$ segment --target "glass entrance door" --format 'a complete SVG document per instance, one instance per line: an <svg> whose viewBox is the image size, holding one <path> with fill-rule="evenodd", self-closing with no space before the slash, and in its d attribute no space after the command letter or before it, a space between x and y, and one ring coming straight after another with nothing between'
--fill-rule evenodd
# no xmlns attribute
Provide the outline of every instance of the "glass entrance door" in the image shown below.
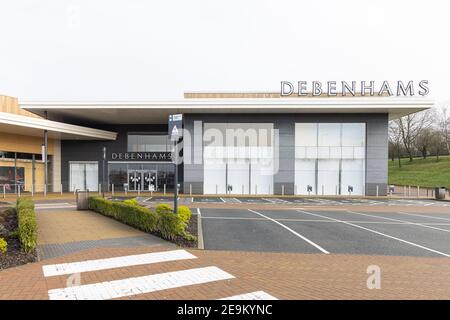
<svg viewBox="0 0 450 320"><path fill-rule="evenodd" d="M157 191L157 179L158 175L156 170L128 170L128 179L129 191Z"/></svg>
<svg viewBox="0 0 450 320"><path fill-rule="evenodd" d="M142 172L143 176L143 189L141 190L148 191L157 191L157 171L155 170L151 170L147 171L144 171Z"/></svg>

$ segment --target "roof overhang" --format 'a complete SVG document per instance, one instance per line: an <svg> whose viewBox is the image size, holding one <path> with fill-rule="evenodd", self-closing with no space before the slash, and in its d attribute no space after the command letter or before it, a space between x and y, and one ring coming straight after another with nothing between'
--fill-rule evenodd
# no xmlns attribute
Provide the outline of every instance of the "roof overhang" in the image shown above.
<svg viewBox="0 0 450 320"><path fill-rule="evenodd" d="M166 123L169 114L178 113L331 113L335 114L356 113L380 113L389 114L389 119L393 119L430 108L434 103L432 99L412 97L331 97L321 98L309 97L307 98L278 98L264 99L260 98L248 99L185 99L181 100L140 102L124 101L109 102L105 101L86 102L66 101L61 102L55 101L20 101L19 106L35 114L43 115L46 111L49 118L61 121L84 121L102 124L117 124Z"/></svg>
<svg viewBox="0 0 450 320"><path fill-rule="evenodd" d="M8 113L0 112L0 132L4 132L23 135L34 136L43 136L44 130L47 130L50 138L65 140L115 140L118 133L95 129L81 126L63 123L49 120L30 117Z"/></svg>

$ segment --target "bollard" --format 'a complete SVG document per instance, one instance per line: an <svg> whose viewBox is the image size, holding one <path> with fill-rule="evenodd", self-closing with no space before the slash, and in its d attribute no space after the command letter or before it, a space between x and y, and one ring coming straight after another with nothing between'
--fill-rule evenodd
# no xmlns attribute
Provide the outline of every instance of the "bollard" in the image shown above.
<svg viewBox="0 0 450 320"><path fill-rule="evenodd" d="M47 184L45 184L44 187L44 195L46 198L47 194Z"/></svg>
<svg viewBox="0 0 450 320"><path fill-rule="evenodd" d="M163 194L166 195L166 184L164 184L163 187Z"/></svg>
<svg viewBox="0 0 450 320"><path fill-rule="evenodd" d="M284 183L282 186L282 196L284 196Z"/></svg>
<svg viewBox="0 0 450 320"><path fill-rule="evenodd" d="M34 184L32 184L31 187L31 196L34 197Z"/></svg>
<svg viewBox="0 0 450 320"><path fill-rule="evenodd" d="M62 197L63 194L63 186L61 183L60 188L60 193Z"/></svg>
<svg viewBox="0 0 450 320"><path fill-rule="evenodd" d="M101 194L101 184L99 184L98 187L98 192L100 196Z"/></svg>
<svg viewBox="0 0 450 320"><path fill-rule="evenodd" d="M379 197L379 187L380 186L376 185L376 197Z"/></svg>
<svg viewBox="0 0 450 320"><path fill-rule="evenodd" d="M192 184L190 184L189 187L189 193L191 197L192 195Z"/></svg>
<svg viewBox="0 0 450 320"><path fill-rule="evenodd" d="M112 184L111 187L112 196L114 196L114 184Z"/></svg>

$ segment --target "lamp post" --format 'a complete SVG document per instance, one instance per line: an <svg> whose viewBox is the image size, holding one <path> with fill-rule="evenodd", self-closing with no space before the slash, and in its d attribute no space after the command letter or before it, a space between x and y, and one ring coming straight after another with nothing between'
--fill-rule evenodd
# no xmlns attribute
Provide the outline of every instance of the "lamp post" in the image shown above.
<svg viewBox="0 0 450 320"><path fill-rule="evenodd" d="M103 198L105 197L105 193L106 185L105 187L106 177L106 146L103 146L102 151L103 151L103 155L102 172L102 196Z"/></svg>
<svg viewBox="0 0 450 320"><path fill-rule="evenodd" d="M174 142L174 149L172 155L172 160L174 164L174 213L177 214L178 204L178 166L179 162L178 155L179 152L178 147L178 143L182 135L182 128L183 114L177 114L175 115L169 115L168 127L168 131L170 140Z"/></svg>

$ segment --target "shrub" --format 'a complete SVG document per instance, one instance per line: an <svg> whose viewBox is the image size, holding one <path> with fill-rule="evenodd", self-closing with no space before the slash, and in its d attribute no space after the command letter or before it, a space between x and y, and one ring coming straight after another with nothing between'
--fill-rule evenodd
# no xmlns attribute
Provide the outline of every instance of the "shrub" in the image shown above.
<svg viewBox="0 0 450 320"><path fill-rule="evenodd" d="M16 206L17 215L18 219L18 226L17 233L22 246L22 249L26 252L31 252L36 248L37 244L37 225L36 216L34 210L34 203L31 199L22 197L17 199Z"/></svg>
<svg viewBox="0 0 450 320"><path fill-rule="evenodd" d="M18 210L18 231L19 239L21 243L22 247L25 252L30 252L36 248L37 242L37 223L35 214L34 210L30 208L25 208L27 209L22 209Z"/></svg>
<svg viewBox="0 0 450 320"><path fill-rule="evenodd" d="M156 206L156 213L160 214L163 213L173 213L173 211L169 204L160 204Z"/></svg>
<svg viewBox="0 0 450 320"><path fill-rule="evenodd" d="M1 223L0 226L0 237L6 238L7 237L11 234L10 233Z"/></svg>
<svg viewBox="0 0 450 320"><path fill-rule="evenodd" d="M19 211L22 209L30 209L34 210L34 203L31 199L27 198L23 198L21 197L17 199L16 204L16 210Z"/></svg>
<svg viewBox="0 0 450 320"><path fill-rule="evenodd" d="M5 239L1 238L0 239L0 253L4 253L2 254L6 253L7 249L7 243Z"/></svg>
<svg viewBox="0 0 450 320"><path fill-rule="evenodd" d="M123 203L130 205L132 205L139 206L139 205L138 201L134 198L132 199L128 199L123 201Z"/></svg>
<svg viewBox="0 0 450 320"><path fill-rule="evenodd" d="M176 214L174 214L172 210L169 206L168 208L160 208L159 213L157 210L158 218L158 230L164 238L171 240L175 239L178 235L184 235L184 233L186 226L185 222Z"/></svg>
<svg viewBox="0 0 450 320"><path fill-rule="evenodd" d="M191 214L190 209L185 206L180 206L178 209L178 214L174 214L173 209L167 204L159 204L156 208L156 212L158 215L158 229L163 237L172 240L179 236L185 237L186 233L187 222L189 221Z"/></svg>
<svg viewBox="0 0 450 320"><path fill-rule="evenodd" d="M191 210L186 206L179 206L177 212L178 210L178 214L184 223L188 223L190 221L191 215Z"/></svg>
<svg viewBox="0 0 450 320"><path fill-rule="evenodd" d="M187 214L186 209L182 209L183 215L174 214L172 208L166 204L159 204L156 208L154 212L147 208L138 205L137 202L131 201L114 202L100 197L89 197L89 207L90 209L106 216L108 216L141 230L152 233L159 233L164 239L172 240L179 236L185 236L186 222L183 220L190 215L190 210Z"/></svg>
<svg viewBox="0 0 450 320"><path fill-rule="evenodd" d="M89 208L103 215L111 217L133 227L148 232L152 232L156 230L157 224L157 216L155 213L148 209L135 204L131 204L124 202L115 202L99 197L89 197Z"/></svg>

